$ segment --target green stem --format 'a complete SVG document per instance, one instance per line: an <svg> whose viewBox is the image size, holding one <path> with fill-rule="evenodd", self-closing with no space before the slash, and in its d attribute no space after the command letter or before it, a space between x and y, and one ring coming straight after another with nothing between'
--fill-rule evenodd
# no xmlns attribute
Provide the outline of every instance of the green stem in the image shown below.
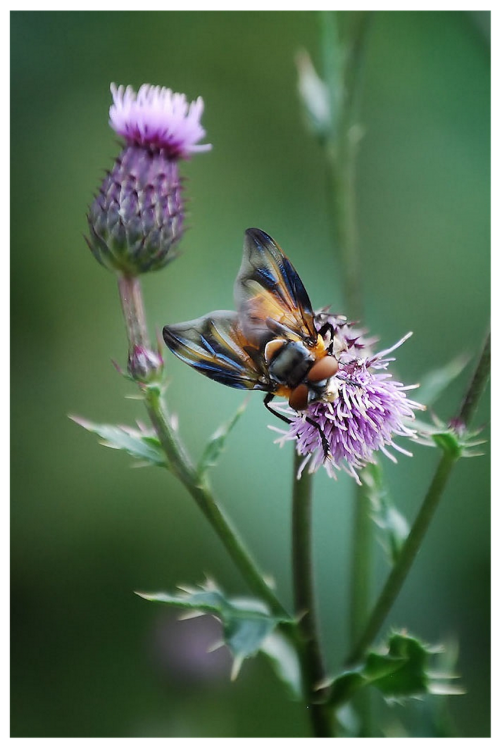
<svg viewBox="0 0 500 756"><path fill-rule="evenodd" d="M371 516L371 503L369 493L370 481L364 478L361 472L363 485L358 487L355 506L354 523L352 538L352 550L350 606L350 636L352 644L358 638L367 620L370 603L371 573L373 552L372 543L373 522ZM357 692L354 703L360 721L359 737L369 737L372 729L371 692L368 688Z"/></svg>
<svg viewBox="0 0 500 756"><path fill-rule="evenodd" d="M324 705L325 691L319 696L316 689L324 683L326 674L321 652L316 616L312 551L312 476L306 473L298 480L297 475L301 459L295 451L294 462L294 478L292 504L292 556L295 612L299 620L299 628L303 642L302 654L301 656L304 692L310 716L313 732L316 737L332 737L332 728L329 713Z"/></svg>
<svg viewBox="0 0 500 756"><path fill-rule="evenodd" d="M160 391L156 385L144 387L144 397L147 410L172 471L187 489L208 521L222 541L226 549L248 584L268 605L272 611L282 616L287 616L287 612L272 590L261 576L261 572L246 549L238 534L223 513L214 496L205 477L201 479L180 440L174 432L166 409L163 405ZM147 327L141 289L139 279L124 276L119 279L119 290L129 343L129 354L135 346L148 347Z"/></svg>
<svg viewBox="0 0 500 756"><path fill-rule="evenodd" d="M417 554L439 503L442 494L456 460L457 459L445 451L440 461L430 487L415 521L402 549L399 557L388 577L363 633L353 648L346 663L350 665L358 661L375 638L395 600L405 580Z"/></svg>
<svg viewBox="0 0 500 756"><path fill-rule="evenodd" d="M350 319L362 319L362 303L360 262L357 250L357 239L354 208L355 204L355 171L354 164L340 144L330 146L327 153L327 192L331 199L331 221L342 273L345 311Z"/></svg>
<svg viewBox="0 0 500 756"><path fill-rule="evenodd" d="M350 318L360 319L362 315L361 267L357 241L355 213L355 169L357 149L360 137L360 130L356 123L362 78L365 43L371 14L363 11L355 14L349 29L347 41L342 40L337 21L338 12L321 12L322 40L322 51L324 75L329 91L331 118L331 130L325 141L327 164L327 193L330 197L332 211L330 215L334 240L341 267L346 312Z"/></svg>
<svg viewBox="0 0 500 756"><path fill-rule="evenodd" d="M342 34L339 25L340 16L336 11L321 12L322 50L324 77L328 87L331 118L330 132L325 140L327 193L330 199L332 234L335 250L338 256L342 278L345 312L350 319L362 319L362 299L361 268L356 225L356 158L361 129L356 124L358 114L362 77L365 42L371 14L363 11L349 16L350 26ZM368 615L371 564L372 560L370 503L364 485L357 490L355 518L352 536L352 567L350 609L350 630L353 641L358 635ZM369 730L370 710L368 697L358 697L358 713L362 722L361 731L366 734Z"/></svg>
<svg viewBox="0 0 500 756"><path fill-rule="evenodd" d="M477 367L473 375L467 392L462 403L460 411L458 416L465 427L469 425L476 411L480 399L483 393L490 376L491 362L491 334L488 332Z"/></svg>
<svg viewBox="0 0 500 756"><path fill-rule="evenodd" d="M236 531L220 508L205 478L201 479L180 442L173 432L157 390L146 389L145 400L148 412L172 471L184 485L198 505L201 511L219 537L250 588L267 603L271 610L282 616L287 616L286 610L261 575L261 570L254 562Z"/></svg>
<svg viewBox="0 0 500 756"><path fill-rule="evenodd" d="M370 570L372 558L371 538L372 532L371 505L370 499L367 493L367 484L363 479L363 485L358 488L356 499L353 532L353 542L351 572L350 635L353 639L358 637L367 619L370 596Z"/></svg>
<svg viewBox="0 0 500 756"><path fill-rule="evenodd" d="M454 466L460 455L444 451L424 501L397 560L390 573L379 597L371 613L365 628L349 654L346 665L352 665L359 660L376 637L396 599L421 546ZM489 378L491 357L490 348L490 336L488 335L482 351L480 359L462 403L459 418L465 430L466 425L472 418Z"/></svg>
<svg viewBox="0 0 500 756"><path fill-rule="evenodd" d="M125 275L121 275L118 280L120 299L124 316L129 346L129 354L135 346L149 347L149 342L143 301L140 280L138 277L130 277Z"/></svg>

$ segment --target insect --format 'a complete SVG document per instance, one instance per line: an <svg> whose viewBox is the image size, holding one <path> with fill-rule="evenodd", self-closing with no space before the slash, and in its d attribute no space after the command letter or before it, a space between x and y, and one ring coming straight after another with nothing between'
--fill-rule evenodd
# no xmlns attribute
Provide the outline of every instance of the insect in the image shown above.
<svg viewBox="0 0 500 756"><path fill-rule="evenodd" d="M246 230L241 268L236 279L234 294L238 311L214 311L197 319L164 327L163 336L166 344L177 357L211 379L234 388L265 391L264 405L276 416L290 424L291 420L269 405L274 396L285 397L293 410L301 412L314 402L332 402L338 395L338 380L335 376L339 368L339 362L333 352L333 333L327 334L328 325L317 330L309 297L301 280L291 263L274 240L263 231L254 228ZM324 452L328 456L328 444L318 424L307 416L308 421L320 430Z"/></svg>

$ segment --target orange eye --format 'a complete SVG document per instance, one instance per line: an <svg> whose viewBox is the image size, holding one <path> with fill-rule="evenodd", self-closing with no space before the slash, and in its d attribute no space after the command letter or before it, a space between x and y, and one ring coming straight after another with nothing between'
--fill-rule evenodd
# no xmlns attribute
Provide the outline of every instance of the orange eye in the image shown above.
<svg viewBox="0 0 500 756"><path fill-rule="evenodd" d="M306 385L302 383L293 389L290 395L289 404L291 408L297 411L301 411L306 409L308 405L308 395L309 391Z"/></svg>
<svg viewBox="0 0 500 756"><path fill-rule="evenodd" d="M334 376L338 371L339 367L338 362L334 356L326 356L315 363L308 373L307 380L313 382L318 382Z"/></svg>

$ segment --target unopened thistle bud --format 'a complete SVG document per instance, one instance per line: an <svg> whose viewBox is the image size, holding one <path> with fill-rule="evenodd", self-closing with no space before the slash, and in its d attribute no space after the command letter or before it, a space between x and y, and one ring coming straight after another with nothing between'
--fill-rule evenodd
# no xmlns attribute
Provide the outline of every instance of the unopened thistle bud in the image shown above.
<svg viewBox="0 0 500 756"><path fill-rule="evenodd" d="M204 107L201 97L189 105L184 94L174 93L170 90L145 84L136 92L130 87L117 87L112 83L111 88L114 102L110 109L110 124L117 134L125 139L126 144L111 170L106 176L88 214L90 233L89 245L97 260L106 267L130 276L162 268L175 257L173 248L182 236L184 213L182 182L179 176L178 160L189 158L193 152L210 150L211 146L195 144L206 135L199 121Z"/></svg>
<svg viewBox="0 0 500 756"><path fill-rule="evenodd" d="M164 364L161 354L143 346L134 346L133 350L130 352L128 360L128 372L134 379L140 383L153 383L161 379Z"/></svg>

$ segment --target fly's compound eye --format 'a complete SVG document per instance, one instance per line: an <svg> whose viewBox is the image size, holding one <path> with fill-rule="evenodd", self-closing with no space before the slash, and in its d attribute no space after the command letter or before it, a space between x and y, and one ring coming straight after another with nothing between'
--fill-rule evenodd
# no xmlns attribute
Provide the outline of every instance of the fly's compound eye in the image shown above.
<svg viewBox="0 0 500 756"><path fill-rule="evenodd" d="M317 383L334 376L338 372L339 366L338 362L334 356L326 356L315 363L307 374L307 380L313 383Z"/></svg>

